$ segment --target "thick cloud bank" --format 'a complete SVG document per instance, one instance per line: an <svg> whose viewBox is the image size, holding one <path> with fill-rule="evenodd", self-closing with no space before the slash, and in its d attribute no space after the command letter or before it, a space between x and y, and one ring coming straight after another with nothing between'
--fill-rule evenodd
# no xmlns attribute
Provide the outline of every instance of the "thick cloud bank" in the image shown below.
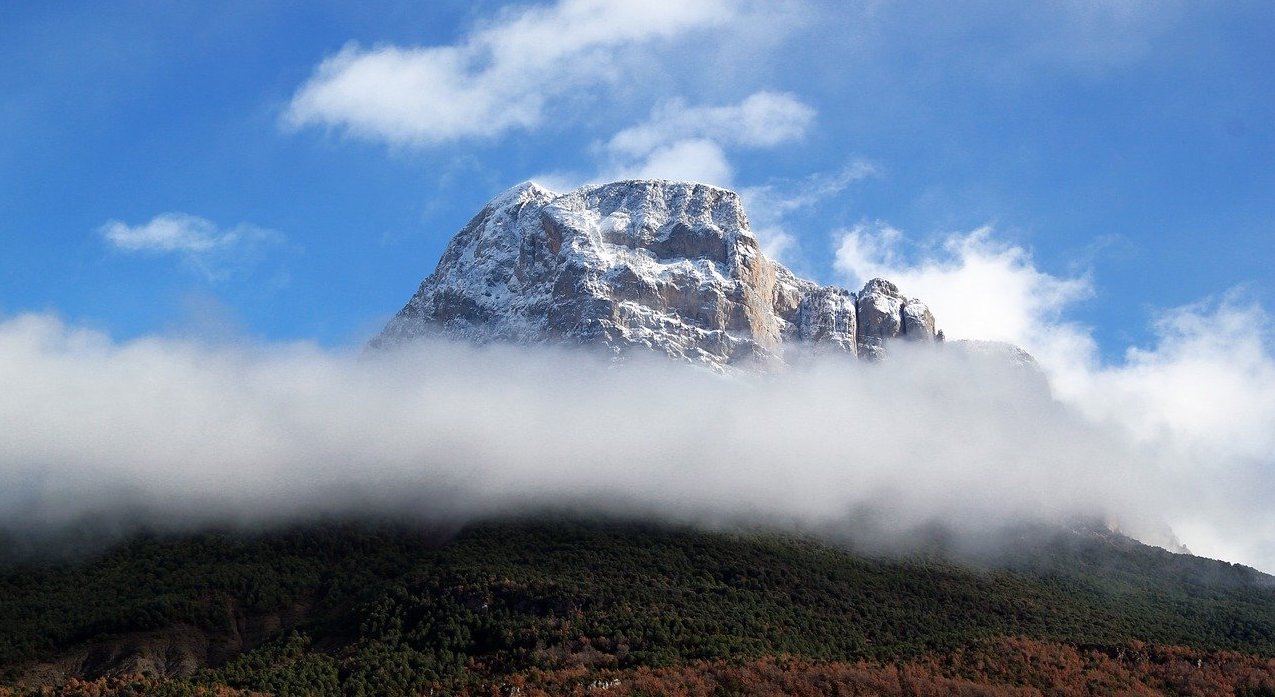
<svg viewBox="0 0 1275 697"><path fill-rule="evenodd" d="M12 531L49 530L92 516L97 520L122 519L139 511L176 527L218 522L268 523L327 513L380 511L450 520L539 506L584 507L649 513L707 523L762 521L825 527L869 509L887 526L902 531L936 522L967 529L1020 517L1114 516L1129 526L1185 515L1208 521L1236 480L1194 481L1180 449L1157 442L1155 447L1056 401L1042 375L991 354L951 346L900 346L880 365L835 358L808 359L783 372L752 377L723 377L654 359L615 366L580 351L426 343L398 351L340 354L301 345L211 344L159 337L124 342L41 315L23 315L0 322L0 526Z"/></svg>
<svg viewBox="0 0 1275 697"><path fill-rule="evenodd" d="M1146 498L1194 552L1275 570L1275 409L1275 324L1268 313L1238 290L1188 305L1159 311L1152 322L1150 339L1144 346L1129 346L1119 357L1103 359L1091 329L1069 318L1075 302L1096 295L1089 275L1056 276L1038 268L1028 250L998 240L989 227L934 242L911 245L902 232L883 224L865 225L841 233L836 263L851 286L875 275L885 276L928 302L949 337L978 337L1008 341L1025 348L1039 360L1056 400L1097 427L1125 439L1152 466L1143 472L1166 496Z"/></svg>

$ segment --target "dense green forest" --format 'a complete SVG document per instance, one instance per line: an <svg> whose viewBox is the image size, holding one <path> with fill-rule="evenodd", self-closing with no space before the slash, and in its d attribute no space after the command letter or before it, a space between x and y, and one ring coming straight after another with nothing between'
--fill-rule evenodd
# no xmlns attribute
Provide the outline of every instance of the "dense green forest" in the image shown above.
<svg viewBox="0 0 1275 697"><path fill-rule="evenodd" d="M517 684L564 694L623 688L629 695L642 678L693 695L691 684L716 674L709 693L733 693L722 684L770 685L777 694L801 692L773 682L776 660L816 682L887 670L913 670L919 680L945 680L974 685L1013 673L989 658L1014 645L1020 652L1056 655L1056 666L1106 665L1110 680L1127 655L1175 657L1125 670L1128 684L1151 685L1148 666L1191 665L1199 675L1225 657L1250 694L1263 694L1275 653L1275 595L1271 578L1244 567L1173 554L1096 530L1027 529L994 559L954 561L932 550L891 557L867 555L813 538L772 532L716 532L647 523L545 517L474 524L456 532L387 523L324 523L256 533L235 531L136 536L108 550L77 560L12 560L0 566L0 685L58 685L67 694L237 694L239 690L291 695L396 695L429 692L485 694Z"/></svg>

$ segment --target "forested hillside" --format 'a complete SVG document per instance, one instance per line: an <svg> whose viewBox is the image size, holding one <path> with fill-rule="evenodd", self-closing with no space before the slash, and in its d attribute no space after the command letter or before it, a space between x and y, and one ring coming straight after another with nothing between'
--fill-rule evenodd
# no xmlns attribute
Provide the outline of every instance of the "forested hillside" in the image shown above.
<svg viewBox="0 0 1275 697"><path fill-rule="evenodd" d="M67 694L233 694L236 690L291 694L414 694L432 689L479 694L510 687L564 694L604 690L613 694L824 693L816 685L841 685L846 694L894 694L880 684L948 685L934 693L1017 694L1012 686L1057 684L1138 686L1187 694L1205 684L1275 695L1275 595L1268 577L1243 567L1176 555L1092 530L1032 530L992 562L954 561L932 551L899 557L869 556L807 537L765 532L710 532L645 523L544 518L476 524L455 533L392 524L326 523L258 533L228 532L136 537L105 552L74 561L9 561L0 572L0 681L18 692L47 685Z"/></svg>

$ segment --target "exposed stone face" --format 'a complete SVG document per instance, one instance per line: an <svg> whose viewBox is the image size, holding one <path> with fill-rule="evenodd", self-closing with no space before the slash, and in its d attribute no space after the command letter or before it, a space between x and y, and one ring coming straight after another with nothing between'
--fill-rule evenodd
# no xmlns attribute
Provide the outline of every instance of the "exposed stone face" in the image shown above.
<svg viewBox="0 0 1275 697"><path fill-rule="evenodd" d="M803 348L880 356L885 341L899 336L934 338L934 319L924 304L903 297L894 285L878 279L870 282L860 294L803 280L763 255L736 193L703 184L651 180L586 186L561 196L532 183L521 184L495 198L453 238L434 272L373 343L379 345L437 333L479 341L568 342L601 346L618 355L640 347L721 370L735 364L782 362L786 348L799 343Z"/></svg>
<svg viewBox="0 0 1275 697"><path fill-rule="evenodd" d="M915 299L908 299L902 309L903 337L910 340L931 342L936 340L937 336L934 317L927 305Z"/></svg>
<svg viewBox="0 0 1275 697"><path fill-rule="evenodd" d="M873 279L867 283L858 295L856 308L859 322L857 339L859 355L870 358L883 357L885 341L900 336L903 331L903 308L905 300L894 284L882 279Z"/></svg>
<svg viewBox="0 0 1275 697"><path fill-rule="evenodd" d="M883 279L873 279L868 282L858 294L856 307L859 321L858 348L860 355L867 358L878 358L884 356L885 344L889 340L901 337L909 340L931 342L936 340L935 320L927 305L917 299L904 297L895 284Z"/></svg>
<svg viewBox="0 0 1275 697"><path fill-rule="evenodd" d="M808 292L801 298L796 317L796 338L801 341L823 346L832 346L852 354L857 353L856 339L858 327L855 295L845 289L834 287L819 287Z"/></svg>

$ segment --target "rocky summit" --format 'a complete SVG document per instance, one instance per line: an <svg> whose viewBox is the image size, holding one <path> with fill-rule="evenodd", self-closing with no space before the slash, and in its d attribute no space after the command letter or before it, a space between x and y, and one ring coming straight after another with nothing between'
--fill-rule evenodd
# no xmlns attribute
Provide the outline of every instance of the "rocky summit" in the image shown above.
<svg viewBox="0 0 1275 697"><path fill-rule="evenodd" d="M437 267L373 343L382 347L429 334L459 337L479 342L504 341L523 343L567 342L601 347L619 356L641 348L722 371L734 366L774 364L811 352L837 351L868 358L883 357L887 342L898 338L923 341L942 339L926 304L903 295L895 285L883 279L870 280L859 293L798 278L782 265L766 258L752 232L738 194L705 184L659 180L633 180L586 186L561 195L530 182L513 187L489 202L450 242Z"/></svg>

